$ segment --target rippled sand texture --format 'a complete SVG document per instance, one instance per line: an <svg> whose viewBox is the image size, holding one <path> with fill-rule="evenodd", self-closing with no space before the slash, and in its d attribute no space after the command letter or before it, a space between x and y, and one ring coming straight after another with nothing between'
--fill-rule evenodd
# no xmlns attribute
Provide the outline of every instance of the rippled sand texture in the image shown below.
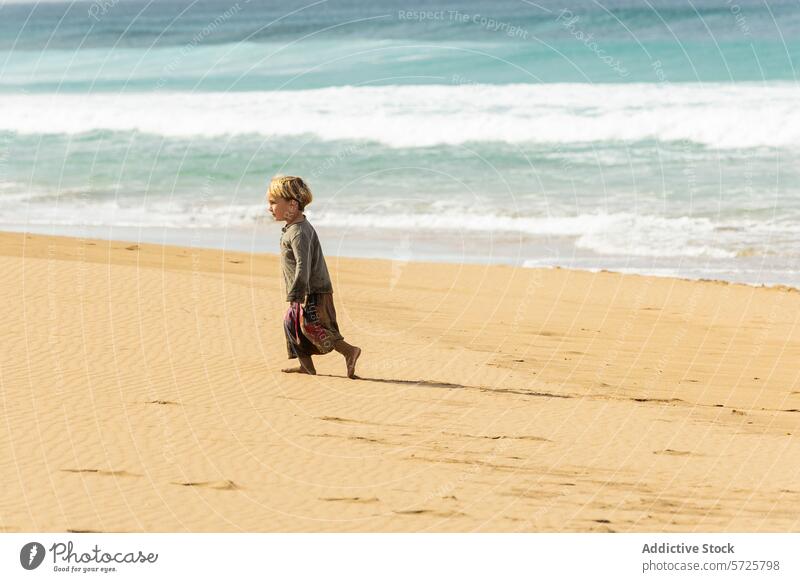
<svg viewBox="0 0 800 582"><path fill-rule="evenodd" d="M276 256L5 233L0 236L0 387L0 531L800 531L800 327L800 294L794 290L573 271L329 258L340 325L346 338L364 349L356 380L346 379L343 359L336 352L317 359L318 377L280 374L286 362L281 320L284 307Z"/></svg>

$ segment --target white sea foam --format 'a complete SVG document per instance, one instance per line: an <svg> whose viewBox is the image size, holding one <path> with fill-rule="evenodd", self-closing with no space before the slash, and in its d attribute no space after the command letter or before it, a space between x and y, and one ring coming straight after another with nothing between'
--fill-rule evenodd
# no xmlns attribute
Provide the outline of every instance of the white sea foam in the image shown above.
<svg viewBox="0 0 800 582"><path fill-rule="evenodd" d="M678 84L663 86L648 84L589 84L338 87L300 91L221 93L32 94L22 95L0 94L0 129L21 134L78 134L95 130L137 131L169 137L229 136L255 134L267 137L309 135L321 140L358 140L375 142L392 147L425 147L440 144L458 145L471 142L560 143L655 140L687 141L719 149L770 147L800 147L800 87L784 83L763 84Z"/></svg>
<svg viewBox="0 0 800 582"><path fill-rule="evenodd" d="M736 223L724 223L730 231L720 230L717 223L703 217L665 217L624 212L584 214L574 216L522 217L472 215L462 213L377 215L325 213L315 217L315 224L337 228L394 230L446 230L466 237L476 233L495 236L515 235L530 238L564 237L572 239L575 247L604 255L617 255L651 257L692 257L733 258L745 241L733 234L746 232L748 236L762 236L770 231L783 232L783 227L740 221Z"/></svg>
<svg viewBox="0 0 800 582"><path fill-rule="evenodd" d="M484 238L488 240L504 240L506 244L523 244L527 241L560 241L577 249L603 256L656 257L728 259L740 256L795 255L800 238L800 225L793 221L727 220L696 216L671 217L627 212L594 213L554 216L513 216L478 214L464 208L449 207L444 211L405 212L390 208L377 209L373 212L344 212L320 206L309 211L313 225L349 236L348 232L361 237L382 237L384 232L429 232L457 245L460 238ZM103 226L196 229L241 229L272 221L261 204L213 204L198 206L189 201L155 201L140 205L127 201L60 200L56 197L43 204L33 197L23 202L16 195L9 198L0 197L0 223L19 226Z"/></svg>

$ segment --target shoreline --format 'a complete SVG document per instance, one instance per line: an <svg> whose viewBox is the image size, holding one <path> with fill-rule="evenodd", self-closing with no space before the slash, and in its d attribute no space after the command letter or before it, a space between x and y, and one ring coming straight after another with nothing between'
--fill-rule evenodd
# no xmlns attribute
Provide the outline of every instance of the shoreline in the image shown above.
<svg viewBox="0 0 800 582"><path fill-rule="evenodd" d="M327 256L342 335L364 350L355 381L345 378L344 362L334 353L316 359L319 376L303 377L278 373L286 359L281 317L285 307L276 255L0 232L0 262L8 275L0 305L2 392L0 440L2 530L9 532L40 531L337 531L670 532L797 531L800 515L794 470L800 458L796 429L800 405L800 294L797 290L598 272L468 264L419 263Z"/></svg>
<svg viewBox="0 0 800 582"><path fill-rule="evenodd" d="M674 267L596 266L581 264L574 266L562 264L539 264L541 259L530 259L520 256L502 255L496 260L485 257L453 256L441 251L415 257L407 246L398 247L395 236L387 236L383 242L366 237L359 238L342 253L326 251L326 257L336 257L342 259L395 261L404 264L409 262L439 265L443 264L452 265L463 264L532 269L560 269L592 273L615 273L627 276L653 277L693 282L714 282L760 288L800 290L800 280L795 284L778 280L769 283L734 280L712 276L702 270L694 276L686 276L674 273ZM53 234L27 230L6 230L10 225L0 225L0 234L18 234L83 239L106 242L123 242L197 249L230 253L262 254L275 256L279 231L263 224L253 229L198 229L193 232L187 243L186 228L114 227L124 235L139 235L108 238L102 235L102 230L111 230L111 227L87 227L85 236L74 234L75 227L48 227L62 232ZM326 227L315 227L323 240L336 240L337 230ZM366 245L379 248L378 252L360 252L356 250ZM620 262L624 258L616 257L613 262ZM420 238L429 239L429 232Z"/></svg>

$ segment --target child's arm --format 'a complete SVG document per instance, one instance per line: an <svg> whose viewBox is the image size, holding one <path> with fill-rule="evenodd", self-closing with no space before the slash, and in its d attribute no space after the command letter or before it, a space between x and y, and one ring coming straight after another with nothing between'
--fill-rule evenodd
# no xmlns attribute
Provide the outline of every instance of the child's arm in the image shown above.
<svg viewBox="0 0 800 582"><path fill-rule="evenodd" d="M294 280L290 288L287 293L287 301L292 302L303 302L308 291L310 276L310 257L311 247L309 238L303 236L301 232L297 232L290 240L290 244L295 258L296 263Z"/></svg>

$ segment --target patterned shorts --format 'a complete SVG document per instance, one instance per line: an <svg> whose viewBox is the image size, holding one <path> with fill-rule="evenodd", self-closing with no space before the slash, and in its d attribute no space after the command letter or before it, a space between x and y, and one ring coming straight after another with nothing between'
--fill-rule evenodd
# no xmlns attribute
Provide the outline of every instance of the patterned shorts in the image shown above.
<svg viewBox="0 0 800 582"><path fill-rule="evenodd" d="M284 328L286 336L288 358L292 359L301 356L305 356L325 354L333 350L335 342L344 338L339 333L332 293L308 294L304 304L295 303L291 304L284 317Z"/></svg>

